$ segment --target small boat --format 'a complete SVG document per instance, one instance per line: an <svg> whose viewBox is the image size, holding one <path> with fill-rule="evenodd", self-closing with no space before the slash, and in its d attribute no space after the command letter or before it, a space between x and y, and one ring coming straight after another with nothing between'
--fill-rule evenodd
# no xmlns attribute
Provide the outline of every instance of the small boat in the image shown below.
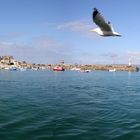
<svg viewBox="0 0 140 140"><path fill-rule="evenodd" d="M115 67L114 69L109 69L109 72L116 72L116 71Z"/></svg>
<svg viewBox="0 0 140 140"><path fill-rule="evenodd" d="M75 67L70 70L74 71L80 71L82 69L78 68Z"/></svg>
<svg viewBox="0 0 140 140"><path fill-rule="evenodd" d="M6 70L7 70L11 69L8 67L3 68Z"/></svg>
<svg viewBox="0 0 140 140"><path fill-rule="evenodd" d="M90 70L81 70L81 72L86 73L88 73L92 71Z"/></svg>
<svg viewBox="0 0 140 140"><path fill-rule="evenodd" d="M64 71L65 69L63 67L59 66L55 66L53 69L53 71Z"/></svg>
<svg viewBox="0 0 140 140"><path fill-rule="evenodd" d="M18 69L21 71L26 71L28 69L26 67L22 67Z"/></svg>
<svg viewBox="0 0 140 140"><path fill-rule="evenodd" d="M12 71L16 71L18 69L15 67L10 67L9 70Z"/></svg>
<svg viewBox="0 0 140 140"><path fill-rule="evenodd" d="M36 71L40 69L37 67L32 67L32 70Z"/></svg>

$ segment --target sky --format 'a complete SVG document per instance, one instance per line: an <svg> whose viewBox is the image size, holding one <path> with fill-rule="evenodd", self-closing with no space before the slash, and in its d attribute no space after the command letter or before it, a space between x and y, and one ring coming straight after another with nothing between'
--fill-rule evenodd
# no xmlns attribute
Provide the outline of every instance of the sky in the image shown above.
<svg viewBox="0 0 140 140"><path fill-rule="evenodd" d="M139 36L140 26L140 17L139 19L140 7L139 9L140 1L138 0L119 0L115 1L107 0L0 0L0 56L7 55L11 55L17 60L22 61L26 61L32 63L43 63L47 64L52 63L58 63L63 60L65 63L72 64L78 63L79 64L128 64L128 59L130 58L133 64L140 64L140 41ZM110 21L113 26L114 30L122 34L122 37L102 37L97 34L89 31L97 27L92 20L92 13L95 6L98 9L104 17L106 21Z"/></svg>

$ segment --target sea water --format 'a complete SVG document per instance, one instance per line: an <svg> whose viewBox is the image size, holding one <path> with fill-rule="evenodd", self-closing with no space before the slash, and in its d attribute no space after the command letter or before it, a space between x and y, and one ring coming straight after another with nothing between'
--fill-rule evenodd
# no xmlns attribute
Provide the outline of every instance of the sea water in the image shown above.
<svg viewBox="0 0 140 140"><path fill-rule="evenodd" d="M125 72L94 71L89 73L83 73L75 71L54 72L49 70L37 71L28 70L26 71L1 71L0 72L0 140L73 140L136 140L140 140L140 73L138 72L131 73Z"/></svg>

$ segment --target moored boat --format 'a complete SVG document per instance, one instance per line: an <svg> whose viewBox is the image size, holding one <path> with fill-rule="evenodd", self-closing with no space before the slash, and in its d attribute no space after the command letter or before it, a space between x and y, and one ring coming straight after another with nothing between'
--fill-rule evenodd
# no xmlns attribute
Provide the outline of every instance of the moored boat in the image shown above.
<svg viewBox="0 0 140 140"><path fill-rule="evenodd" d="M63 67L59 66L55 66L53 69L53 71L64 71L65 69Z"/></svg>
<svg viewBox="0 0 140 140"><path fill-rule="evenodd" d="M81 70L81 72L86 73L88 73L92 71L90 70Z"/></svg>
<svg viewBox="0 0 140 140"><path fill-rule="evenodd" d="M15 67L10 67L9 70L12 71L16 71L18 69Z"/></svg>
<svg viewBox="0 0 140 140"><path fill-rule="evenodd" d="M115 67L114 69L109 69L109 72L116 72L116 71Z"/></svg>

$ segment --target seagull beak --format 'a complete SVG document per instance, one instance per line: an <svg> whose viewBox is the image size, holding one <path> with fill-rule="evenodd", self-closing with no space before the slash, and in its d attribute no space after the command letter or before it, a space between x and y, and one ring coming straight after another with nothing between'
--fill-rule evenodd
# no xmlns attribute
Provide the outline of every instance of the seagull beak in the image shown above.
<svg viewBox="0 0 140 140"><path fill-rule="evenodd" d="M121 37L123 36L119 34L115 36Z"/></svg>
<svg viewBox="0 0 140 140"><path fill-rule="evenodd" d="M122 35L116 32L115 31L115 36L121 37Z"/></svg>

